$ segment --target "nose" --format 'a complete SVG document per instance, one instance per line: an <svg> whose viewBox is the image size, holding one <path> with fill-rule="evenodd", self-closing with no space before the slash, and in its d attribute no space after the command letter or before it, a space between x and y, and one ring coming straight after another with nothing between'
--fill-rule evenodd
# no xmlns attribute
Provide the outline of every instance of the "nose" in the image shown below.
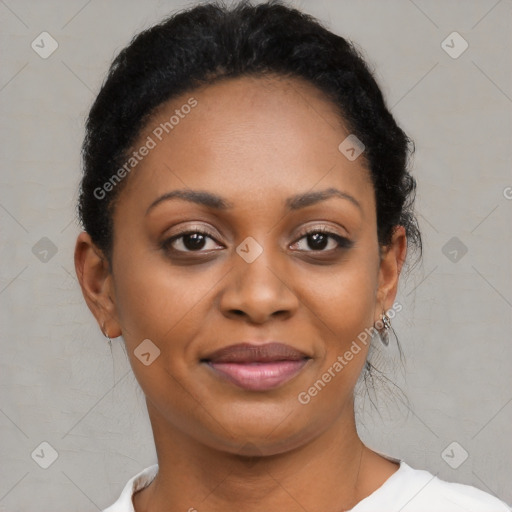
<svg viewBox="0 0 512 512"><path fill-rule="evenodd" d="M234 266L226 277L228 281L220 299L220 307L223 314L230 318L243 318L251 323L262 324L273 318L279 317L283 319L291 317L298 308L299 300L293 289L289 276L283 274L283 265L277 265L276 258L271 256L270 251L265 250L255 261L248 263L234 253Z"/></svg>

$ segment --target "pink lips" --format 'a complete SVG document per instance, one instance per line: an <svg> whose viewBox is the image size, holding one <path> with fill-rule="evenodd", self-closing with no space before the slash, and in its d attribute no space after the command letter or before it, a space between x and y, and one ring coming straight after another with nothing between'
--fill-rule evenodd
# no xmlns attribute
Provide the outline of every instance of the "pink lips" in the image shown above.
<svg viewBox="0 0 512 512"><path fill-rule="evenodd" d="M298 374L310 358L303 353L288 345L273 342L262 345L257 345L246 343L226 347L215 352L203 360L220 376L227 379L242 388L255 391L262 391L272 389L285 383Z"/></svg>

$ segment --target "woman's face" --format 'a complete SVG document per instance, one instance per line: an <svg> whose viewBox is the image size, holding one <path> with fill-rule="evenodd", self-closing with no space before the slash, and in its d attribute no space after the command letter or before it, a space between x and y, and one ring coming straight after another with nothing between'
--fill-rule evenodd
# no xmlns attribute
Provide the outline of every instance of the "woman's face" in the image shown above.
<svg viewBox="0 0 512 512"><path fill-rule="evenodd" d="M405 251L403 230L381 262L379 257L374 190L362 157L350 161L337 147L349 135L329 102L312 86L297 80L244 77L201 88L164 104L141 133L134 147L148 146L127 178L115 209L112 272L105 280L102 293L111 297L111 309L97 310L98 319L108 317L109 332L122 332L134 372L146 396L153 422L181 431L210 447L238 453L250 452L253 444L263 453L279 453L307 441L337 423L351 420L353 389L364 364L368 347L357 338L393 304L400 267ZM213 352L240 343L258 345L277 341L297 351L268 354L270 361L263 362L262 352L244 351L218 358ZM314 392L307 392L327 371L332 377ZM356 340L361 349L349 360L343 357ZM183 196L167 196L178 190Z"/></svg>

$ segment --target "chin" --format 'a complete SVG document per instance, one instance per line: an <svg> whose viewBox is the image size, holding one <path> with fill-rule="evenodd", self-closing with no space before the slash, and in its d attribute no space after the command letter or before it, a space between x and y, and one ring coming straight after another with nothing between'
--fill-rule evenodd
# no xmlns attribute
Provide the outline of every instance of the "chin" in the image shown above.
<svg viewBox="0 0 512 512"><path fill-rule="evenodd" d="M313 439L322 429L312 422L311 410L305 416L299 408L298 410L296 402L287 406L281 403L268 404L257 407L245 404L234 410L232 408L224 414L216 417L219 422L210 423L206 426L209 445L213 448L236 455L251 457L278 455L295 449ZM219 423L225 427L220 427Z"/></svg>

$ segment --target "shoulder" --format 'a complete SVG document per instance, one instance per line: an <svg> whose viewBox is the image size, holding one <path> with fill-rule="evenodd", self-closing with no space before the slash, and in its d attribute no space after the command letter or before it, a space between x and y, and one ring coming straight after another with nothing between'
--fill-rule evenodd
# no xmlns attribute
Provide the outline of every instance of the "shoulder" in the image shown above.
<svg viewBox="0 0 512 512"><path fill-rule="evenodd" d="M422 503L424 508L435 506L435 510L443 510L471 512L510 512L511 510L507 504L494 496L482 490L470 485L462 484L443 480L425 470L413 469L405 463L406 474L412 482L417 482L418 492L416 496L412 496L409 508L404 508L404 512L411 510L415 510L415 503Z"/></svg>
<svg viewBox="0 0 512 512"><path fill-rule="evenodd" d="M116 502L101 512L134 512L132 497L134 493L148 486L156 476L158 471L158 465L156 464L146 468L128 480Z"/></svg>
<svg viewBox="0 0 512 512"><path fill-rule="evenodd" d="M401 460L400 467L379 489L362 501L351 510L355 512L373 512L384 509L390 512L491 512L511 512L512 510L507 504L494 496L473 486L445 481L425 470L414 469Z"/></svg>

